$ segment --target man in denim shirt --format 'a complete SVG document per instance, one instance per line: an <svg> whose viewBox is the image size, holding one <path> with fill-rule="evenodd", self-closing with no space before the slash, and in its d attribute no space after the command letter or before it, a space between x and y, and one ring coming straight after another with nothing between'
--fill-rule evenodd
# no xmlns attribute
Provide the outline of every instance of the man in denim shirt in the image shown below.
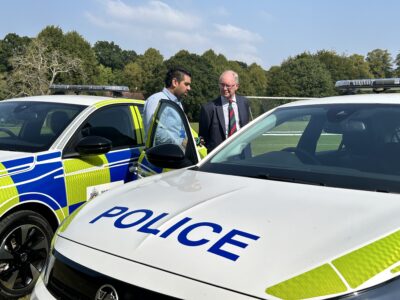
<svg viewBox="0 0 400 300"><path fill-rule="evenodd" d="M165 86L161 92L156 93L152 95L146 100L144 108L144 126L146 138L147 138L149 129L154 114L158 104L160 100L165 99L172 101L176 103L182 108L180 97L187 95L191 88L191 74L186 70L182 68L175 68L169 70L166 75L165 82ZM174 121L170 120L169 119L169 123Z"/></svg>

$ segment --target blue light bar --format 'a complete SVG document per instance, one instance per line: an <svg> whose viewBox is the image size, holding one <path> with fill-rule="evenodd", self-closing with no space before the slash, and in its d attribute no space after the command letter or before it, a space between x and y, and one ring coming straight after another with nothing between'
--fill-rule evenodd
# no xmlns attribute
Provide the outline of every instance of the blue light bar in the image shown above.
<svg viewBox="0 0 400 300"><path fill-rule="evenodd" d="M366 90L373 90L378 92L383 91L390 89L400 89L400 78L387 78L385 79L365 79L349 80L345 80L337 81L335 85L336 88L342 91Z"/></svg>
<svg viewBox="0 0 400 300"><path fill-rule="evenodd" d="M129 92L129 88L125 86L117 86L95 85L72 85L58 84L54 84L49 87L51 90L60 91L72 91L76 92L85 91L98 92L103 91L107 91L120 93L125 92Z"/></svg>

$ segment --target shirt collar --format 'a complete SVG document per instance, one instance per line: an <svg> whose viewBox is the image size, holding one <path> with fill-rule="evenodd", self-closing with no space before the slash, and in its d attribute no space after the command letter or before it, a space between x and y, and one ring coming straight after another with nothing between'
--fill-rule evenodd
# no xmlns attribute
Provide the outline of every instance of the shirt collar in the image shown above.
<svg viewBox="0 0 400 300"><path fill-rule="evenodd" d="M222 104L226 104L230 102L229 101L226 97L222 96L221 95L222 103ZM231 101L236 103L236 96L234 95L232 99L233 100Z"/></svg>
<svg viewBox="0 0 400 300"><path fill-rule="evenodd" d="M167 97L168 99L173 101L176 102L180 102L180 100L166 88L164 87L162 91Z"/></svg>

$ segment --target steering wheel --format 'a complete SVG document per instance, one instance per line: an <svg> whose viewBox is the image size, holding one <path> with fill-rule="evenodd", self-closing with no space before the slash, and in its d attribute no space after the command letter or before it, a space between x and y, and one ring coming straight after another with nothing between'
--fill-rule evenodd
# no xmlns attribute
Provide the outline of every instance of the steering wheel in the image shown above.
<svg viewBox="0 0 400 300"><path fill-rule="evenodd" d="M7 133L10 137L16 138L17 137L10 129L6 128L0 128L0 131Z"/></svg>
<svg viewBox="0 0 400 300"><path fill-rule="evenodd" d="M319 160L314 156L307 152L299 148L295 147L288 147L281 150L284 151L294 153L300 160L302 162L308 164L319 165L321 164Z"/></svg>

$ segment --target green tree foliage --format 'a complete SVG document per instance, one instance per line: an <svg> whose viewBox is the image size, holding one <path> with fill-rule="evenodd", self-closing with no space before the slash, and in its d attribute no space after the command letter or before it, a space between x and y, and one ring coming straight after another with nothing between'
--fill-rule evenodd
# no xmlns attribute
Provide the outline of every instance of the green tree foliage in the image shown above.
<svg viewBox="0 0 400 300"><path fill-rule="evenodd" d="M158 50L152 48L148 48L144 54L137 57L136 62L143 72L142 73L142 90L146 98L147 97L156 92L160 90L163 86L163 82L166 71L165 67L163 65L164 59ZM131 82L127 85L131 86Z"/></svg>
<svg viewBox="0 0 400 300"><path fill-rule="evenodd" d="M365 61L363 56L359 55L354 55L350 56L340 55L333 51L322 50L317 52L316 57L323 63L325 67L329 72L333 82L334 83L339 80L344 80L366 78L370 78L373 76L369 71L369 64Z"/></svg>
<svg viewBox="0 0 400 300"><path fill-rule="evenodd" d="M354 54L350 56L349 57L350 62L351 60L352 66L348 74L350 79L352 79L373 78L373 74L371 73L369 63L365 60L364 56L358 54Z"/></svg>
<svg viewBox="0 0 400 300"><path fill-rule="evenodd" d="M97 69L98 62L96 58L95 54L89 42L88 42L79 34L75 31L65 33L64 40L66 45L64 49L65 49L66 54L82 61L82 68L83 72L79 73L71 72L61 79L65 82L76 84L93 84Z"/></svg>
<svg viewBox="0 0 400 300"><path fill-rule="evenodd" d="M206 102L214 98L218 95L218 82L219 74L214 69L212 65L203 57L196 54L192 54L185 50L181 50L168 60L165 63L166 68L170 68L179 66L188 70L192 75L192 81L191 90L188 95L183 101L186 113L190 121L197 121L199 118L201 104Z"/></svg>
<svg viewBox="0 0 400 300"><path fill-rule="evenodd" d="M8 89L6 78L6 77L5 73L0 73L0 99L4 99L7 98L8 94L9 94Z"/></svg>
<svg viewBox="0 0 400 300"><path fill-rule="evenodd" d="M97 69L96 74L94 77L94 81L96 85L117 85L116 81L116 77L111 68L103 66L102 64L101 64L97 66Z"/></svg>
<svg viewBox="0 0 400 300"><path fill-rule="evenodd" d="M400 53L398 54L397 55L395 59L395 63L396 67L395 72L395 76L400 77Z"/></svg>
<svg viewBox="0 0 400 300"><path fill-rule="evenodd" d="M366 59L370 66L370 70L372 74L373 74L375 78L388 78L392 77L393 73L392 66L392 58L390 53L386 50L379 49L375 49L367 54L367 58Z"/></svg>
<svg viewBox="0 0 400 300"><path fill-rule="evenodd" d="M294 58L290 58L284 62L280 67L271 68L269 72L269 82L267 90L267 94L271 96L294 97L319 97L328 96L334 94L334 88L330 74L323 64L317 58L307 54L303 54Z"/></svg>
<svg viewBox="0 0 400 300"><path fill-rule="evenodd" d="M122 70L126 64L132 62L136 59L137 55L134 51L125 51L121 49L118 45L114 44L114 42L103 41L99 41L94 44L93 49L96 55L98 62L104 66L112 69L113 70Z"/></svg>
<svg viewBox="0 0 400 300"><path fill-rule="evenodd" d="M14 54L21 54L29 43L30 43L31 39L27 37L21 37L14 33L8 33L3 40L0 40L0 72L10 72L12 68L9 60Z"/></svg>
<svg viewBox="0 0 400 300"><path fill-rule="evenodd" d="M130 91L138 92L139 91L143 91L144 89L144 83L145 73L139 63L135 62L131 62L126 65L122 73L122 84L126 85L129 87Z"/></svg>

